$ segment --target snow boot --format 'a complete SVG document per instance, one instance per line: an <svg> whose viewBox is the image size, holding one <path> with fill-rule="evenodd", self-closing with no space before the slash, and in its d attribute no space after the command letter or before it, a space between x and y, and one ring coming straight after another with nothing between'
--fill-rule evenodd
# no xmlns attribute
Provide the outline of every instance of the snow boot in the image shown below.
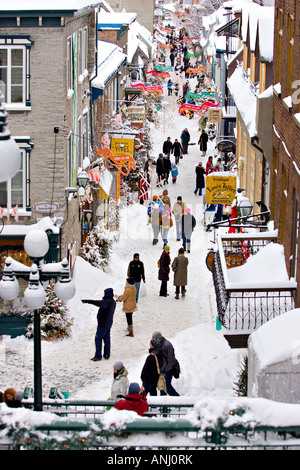
<svg viewBox="0 0 300 470"><path fill-rule="evenodd" d="M132 337L134 336L133 331L133 325L129 325L128 328L129 333L125 336L128 336Z"/></svg>
<svg viewBox="0 0 300 470"><path fill-rule="evenodd" d="M175 297L175 299L179 299L179 293L176 292Z"/></svg>
<svg viewBox="0 0 300 470"><path fill-rule="evenodd" d="M185 297L186 290L187 289L183 288L181 293L183 298L184 297Z"/></svg>

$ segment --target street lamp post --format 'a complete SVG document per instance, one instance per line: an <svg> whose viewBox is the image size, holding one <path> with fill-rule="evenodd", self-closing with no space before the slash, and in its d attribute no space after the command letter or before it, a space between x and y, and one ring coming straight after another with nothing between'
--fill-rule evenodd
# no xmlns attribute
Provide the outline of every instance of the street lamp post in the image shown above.
<svg viewBox="0 0 300 470"><path fill-rule="evenodd" d="M28 285L24 293L24 301L27 306L34 311L34 411L42 411L43 407L42 402L42 371L41 348L40 313L40 309L44 304L46 299L46 295L43 284L53 278L57 281L55 287L56 295L64 301L68 300L75 295L75 288L74 281L70 278L69 262L65 259L58 263L52 263L46 264L42 261L49 249L49 244L47 234L41 230L32 230L26 236L24 240L24 247L33 262L30 268L14 260L10 257L6 258L2 278L0 282L0 297L6 300L10 301L17 297L19 290L19 286L17 280L19 277L28 280Z"/></svg>

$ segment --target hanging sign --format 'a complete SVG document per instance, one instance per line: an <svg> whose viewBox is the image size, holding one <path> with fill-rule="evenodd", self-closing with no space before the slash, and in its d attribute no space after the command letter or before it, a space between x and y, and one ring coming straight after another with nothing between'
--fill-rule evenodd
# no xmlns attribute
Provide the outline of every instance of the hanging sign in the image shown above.
<svg viewBox="0 0 300 470"><path fill-rule="evenodd" d="M218 150L221 152L231 152L235 153L236 148L235 143L229 140L221 140L217 145Z"/></svg>
<svg viewBox="0 0 300 470"><path fill-rule="evenodd" d="M213 123L218 123L222 122L222 109L220 108L214 108L210 107L208 110L208 122Z"/></svg>
<svg viewBox="0 0 300 470"><path fill-rule="evenodd" d="M232 204L236 195L236 176L221 176L213 174L206 176L206 204Z"/></svg>
<svg viewBox="0 0 300 470"><path fill-rule="evenodd" d="M180 106L179 111L180 114L188 115L188 113L192 113L197 114L201 116L206 112L209 107L218 107L220 103L216 104L213 103L209 101L205 101L201 106L188 104L189 103L184 103L184 104Z"/></svg>
<svg viewBox="0 0 300 470"><path fill-rule="evenodd" d="M134 137L130 138L127 137L125 138L116 134L111 136L111 150L113 154L118 155L129 155L133 158L134 150Z"/></svg>

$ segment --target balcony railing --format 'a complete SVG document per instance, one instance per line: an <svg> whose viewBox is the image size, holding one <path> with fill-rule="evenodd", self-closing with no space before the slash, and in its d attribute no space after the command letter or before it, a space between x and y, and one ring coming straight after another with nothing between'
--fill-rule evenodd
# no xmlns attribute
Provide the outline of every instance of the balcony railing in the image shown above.
<svg viewBox="0 0 300 470"><path fill-rule="evenodd" d="M266 232L257 234L241 234L223 235L218 238L218 250L215 255L212 266L213 279L219 320L224 330L224 334L232 347L246 347L248 336L266 322L294 308L294 293L297 285L293 280L284 282L273 287L266 281L266 283L257 284L253 287L229 281L228 270L234 267L243 265L248 257L257 253L270 242L276 242L276 236L271 236Z"/></svg>

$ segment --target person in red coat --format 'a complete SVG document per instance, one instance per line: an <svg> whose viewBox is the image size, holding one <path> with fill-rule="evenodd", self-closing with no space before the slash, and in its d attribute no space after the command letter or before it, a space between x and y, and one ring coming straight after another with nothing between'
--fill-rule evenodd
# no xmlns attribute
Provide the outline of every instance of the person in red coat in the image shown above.
<svg viewBox="0 0 300 470"><path fill-rule="evenodd" d="M129 385L128 393L125 398L118 401L114 404L114 408L119 410L123 410L134 411L141 416L150 409L149 408L143 386L141 389L138 383L134 382Z"/></svg>

